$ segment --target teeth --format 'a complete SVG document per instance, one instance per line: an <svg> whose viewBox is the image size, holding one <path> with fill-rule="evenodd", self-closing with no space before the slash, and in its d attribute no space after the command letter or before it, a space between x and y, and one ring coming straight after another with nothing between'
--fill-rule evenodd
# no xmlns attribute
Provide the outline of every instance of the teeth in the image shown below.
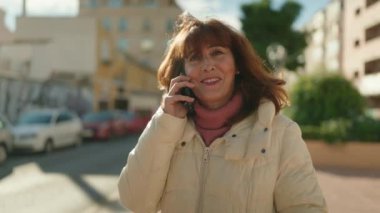
<svg viewBox="0 0 380 213"><path fill-rule="evenodd" d="M211 79L206 79L201 82L208 83L213 83L219 80L218 78L209 78Z"/></svg>

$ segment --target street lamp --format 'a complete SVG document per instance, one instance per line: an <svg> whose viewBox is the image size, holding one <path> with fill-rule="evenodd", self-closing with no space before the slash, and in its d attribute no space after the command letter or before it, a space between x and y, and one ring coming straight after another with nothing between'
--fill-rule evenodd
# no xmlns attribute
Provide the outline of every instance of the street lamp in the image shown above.
<svg viewBox="0 0 380 213"><path fill-rule="evenodd" d="M285 66L287 56L287 52L284 46L278 43L272 43L267 47L266 51L267 57L270 63L274 68L275 75L277 75L281 78L283 78L283 69Z"/></svg>

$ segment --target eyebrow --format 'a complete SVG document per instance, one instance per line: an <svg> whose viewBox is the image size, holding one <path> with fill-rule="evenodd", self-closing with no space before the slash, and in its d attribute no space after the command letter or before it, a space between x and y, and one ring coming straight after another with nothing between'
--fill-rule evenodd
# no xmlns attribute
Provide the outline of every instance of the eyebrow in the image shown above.
<svg viewBox="0 0 380 213"><path fill-rule="evenodd" d="M223 48L228 49L229 47L224 46L220 45L207 45L206 48Z"/></svg>

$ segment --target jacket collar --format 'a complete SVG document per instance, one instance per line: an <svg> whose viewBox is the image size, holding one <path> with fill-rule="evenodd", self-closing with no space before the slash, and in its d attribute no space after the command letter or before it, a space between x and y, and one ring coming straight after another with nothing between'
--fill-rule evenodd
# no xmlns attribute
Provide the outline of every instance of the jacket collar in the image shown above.
<svg viewBox="0 0 380 213"><path fill-rule="evenodd" d="M225 159L233 160L248 159L260 158L264 158L268 155L270 151L269 149L271 141L272 126L272 122L275 115L275 108L274 103L266 99L263 99L260 104L258 108L257 112L250 116L249 119L254 119L253 129L247 130L245 135L242 135L243 138L237 139L234 141L230 141L230 146L226 151L225 155ZM254 114L257 114L256 120Z"/></svg>
<svg viewBox="0 0 380 213"><path fill-rule="evenodd" d="M263 99L260 103L258 110L240 122L234 125L224 136L227 141L228 145L226 149L225 155L225 159L230 160L235 160L246 159L246 160L258 158L264 158L268 155L270 151L269 149L271 141L272 129L272 122L275 115L275 105L271 101L267 99ZM191 139L197 135L193 122L189 121L185 128L184 135L182 139L186 141L191 141ZM245 128L250 128L253 124L253 128L248 130Z"/></svg>

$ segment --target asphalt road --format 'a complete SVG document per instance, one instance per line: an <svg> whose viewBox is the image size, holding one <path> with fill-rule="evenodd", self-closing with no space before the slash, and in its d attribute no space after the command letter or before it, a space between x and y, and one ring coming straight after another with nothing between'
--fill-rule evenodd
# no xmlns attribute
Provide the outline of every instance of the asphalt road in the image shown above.
<svg viewBox="0 0 380 213"><path fill-rule="evenodd" d="M119 205L116 184L119 173L126 161L127 155L136 143L138 136L118 139L106 143L98 142L88 142L77 148L68 148L56 151L48 155L40 154L22 154L12 155L5 165L0 166L0 213L44 212L67 213L75 212L94 213L128 212ZM380 212L380 171L363 171L333 168L317 168L317 175L328 205L329 212L336 213L375 213Z"/></svg>
<svg viewBox="0 0 380 213"><path fill-rule="evenodd" d="M107 196L115 191L118 176L127 159L127 155L134 146L137 140L137 136L130 136L132 137L116 139L108 142L87 142L77 148L67 148L55 151L49 154L17 154L11 155L7 162L0 167L0 213L6 213L39 212L37 213L50 212L88 212L89 207L94 206L101 206L107 204Z"/></svg>

